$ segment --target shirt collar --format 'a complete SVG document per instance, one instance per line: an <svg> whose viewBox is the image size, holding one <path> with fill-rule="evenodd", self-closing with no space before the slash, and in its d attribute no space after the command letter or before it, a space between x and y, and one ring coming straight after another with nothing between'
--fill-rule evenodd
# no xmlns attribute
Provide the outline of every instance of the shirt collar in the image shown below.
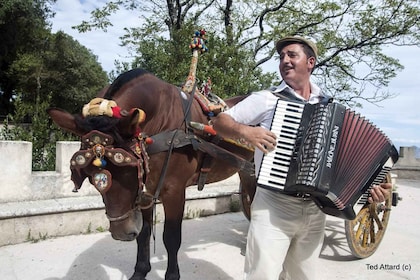
<svg viewBox="0 0 420 280"><path fill-rule="evenodd" d="M321 97L325 96L322 93L320 88L315 84L310 81L311 92L309 100L307 102L312 104L313 103L318 103ZM287 85L285 81L283 80L280 84L279 86L275 87L274 91L275 93L280 92L287 88L291 90L289 91L296 96L299 99L305 102L307 101L302 97L302 96L298 94L288 85Z"/></svg>

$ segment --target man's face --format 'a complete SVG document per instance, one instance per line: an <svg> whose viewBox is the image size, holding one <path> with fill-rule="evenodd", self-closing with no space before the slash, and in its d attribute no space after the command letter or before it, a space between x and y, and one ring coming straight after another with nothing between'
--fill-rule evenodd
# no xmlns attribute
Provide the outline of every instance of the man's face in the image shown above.
<svg viewBox="0 0 420 280"><path fill-rule="evenodd" d="M280 73L282 77L288 85L293 85L293 82L298 82L303 79L308 79L314 66L315 58L313 57L308 58L304 52L303 47L299 44L291 44L286 46L281 50L280 57L280 62L279 67Z"/></svg>

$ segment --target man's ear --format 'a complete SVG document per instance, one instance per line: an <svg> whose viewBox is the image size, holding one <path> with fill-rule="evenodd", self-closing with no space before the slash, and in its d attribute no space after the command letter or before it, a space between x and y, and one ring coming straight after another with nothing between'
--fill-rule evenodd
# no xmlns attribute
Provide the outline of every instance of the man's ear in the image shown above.
<svg viewBox="0 0 420 280"><path fill-rule="evenodd" d="M307 61L308 67L312 69L310 70L313 70L315 66L316 61L315 57L309 57Z"/></svg>

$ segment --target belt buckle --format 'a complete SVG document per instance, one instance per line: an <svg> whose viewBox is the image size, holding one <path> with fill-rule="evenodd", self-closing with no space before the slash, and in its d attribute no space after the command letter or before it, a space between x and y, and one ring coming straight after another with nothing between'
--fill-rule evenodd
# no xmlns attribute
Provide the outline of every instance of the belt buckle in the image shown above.
<svg viewBox="0 0 420 280"><path fill-rule="evenodd" d="M306 193L300 192L299 191L296 195L296 197L300 198L304 201L308 201L311 200L310 197L310 195Z"/></svg>

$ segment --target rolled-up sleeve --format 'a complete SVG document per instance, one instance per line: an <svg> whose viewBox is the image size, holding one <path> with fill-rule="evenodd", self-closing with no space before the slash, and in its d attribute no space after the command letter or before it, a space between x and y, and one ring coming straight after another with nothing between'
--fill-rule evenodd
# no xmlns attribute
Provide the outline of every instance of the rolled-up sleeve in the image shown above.
<svg viewBox="0 0 420 280"><path fill-rule="evenodd" d="M262 126L266 127L267 121L271 122L273 112L277 99L270 91L265 90L261 91L255 92L231 108L224 112L232 117L236 121L243 124L252 125L257 125L261 124Z"/></svg>

